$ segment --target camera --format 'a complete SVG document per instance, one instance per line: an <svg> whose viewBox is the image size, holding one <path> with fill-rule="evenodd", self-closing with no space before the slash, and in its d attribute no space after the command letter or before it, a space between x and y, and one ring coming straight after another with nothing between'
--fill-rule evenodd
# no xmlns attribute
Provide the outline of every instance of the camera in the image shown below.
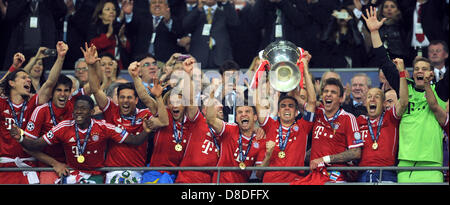
<svg viewBox="0 0 450 205"><path fill-rule="evenodd" d="M49 56L56 56L57 54L57 53L56 49L47 49L43 51L43 54Z"/></svg>
<svg viewBox="0 0 450 205"><path fill-rule="evenodd" d="M191 57L192 56L185 54L183 54L177 57L177 61L183 61Z"/></svg>
<svg viewBox="0 0 450 205"><path fill-rule="evenodd" d="M340 19L347 19L349 14L346 12L337 12L337 18Z"/></svg>

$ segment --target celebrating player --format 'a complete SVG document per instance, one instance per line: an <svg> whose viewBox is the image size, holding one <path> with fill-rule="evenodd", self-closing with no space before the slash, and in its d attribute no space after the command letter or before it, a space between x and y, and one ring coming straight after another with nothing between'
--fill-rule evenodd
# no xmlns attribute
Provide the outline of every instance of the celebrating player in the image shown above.
<svg viewBox="0 0 450 205"><path fill-rule="evenodd" d="M275 155L266 150L265 156L269 158L264 161L263 166L273 166L277 167L286 166L302 166L304 165L308 134L310 133L314 122L314 114L316 102L316 97L313 84L309 73L308 62L311 56L307 53L308 57L301 58L304 64L304 78L306 81L306 86L308 97L308 101L306 105L306 111L302 119L296 120L299 110L299 103L296 98L288 95L281 97L278 104L278 120L273 120L265 110L270 112L270 108L263 108L260 103L256 103L256 107L258 112L258 121L266 133L266 140L275 142L276 145L273 151ZM257 175L260 179L264 174L263 182L267 183L282 182L291 182L301 178L300 172L294 171L265 171L258 171ZM293 92L298 92L296 88Z"/></svg>
<svg viewBox="0 0 450 205"><path fill-rule="evenodd" d="M34 151L42 150L46 146L60 143L63 145L67 164L75 170L69 173L67 169L62 174L66 175L70 174L66 179L68 183L103 183L103 177L100 171L92 170L104 166L106 150L108 140L112 140L118 143L125 143L135 145L139 145L143 143L151 130L148 127L150 120L145 119L143 125L144 130L137 135L130 134L125 130L103 121L96 120L91 117L94 112L94 101L88 96L82 95L76 99L73 113L74 119L62 121L58 125L54 127L42 137L37 139L31 139L23 137L23 131L16 126L11 129L10 134L15 139L25 148Z"/></svg>
<svg viewBox="0 0 450 205"><path fill-rule="evenodd" d="M0 115L0 141L0 167L26 167L35 166L34 159L27 153L23 149L16 141L12 139L9 131L14 125L25 130L26 123L30 118L35 108L39 105L48 102L52 95L52 90L56 83L62 67L68 49L67 45L60 41L56 46L58 56L51 70L47 80L38 91L37 94L31 95L31 80L28 73L20 69L18 69L8 74L1 86L4 90L5 98L0 98L0 110L2 111ZM0 172L0 184L23 184L40 183L36 172Z"/></svg>
<svg viewBox="0 0 450 205"><path fill-rule="evenodd" d="M397 154L398 140L398 128L401 116L402 116L408 104L408 91L405 72L407 72L404 68L404 64L402 59L394 59L394 61L400 74L400 98L393 107L385 111L383 108L383 103L385 100L385 96L382 90L378 88L373 88L368 91L367 97L365 105L368 112L367 116L363 115L359 116L357 120L364 142L364 146L362 149L361 160L358 166L395 166ZM367 170L361 174L358 181L363 182L380 182L384 181L397 182L397 174L393 171L387 170L382 173L382 178L380 178L380 170Z"/></svg>
<svg viewBox="0 0 450 205"><path fill-rule="evenodd" d="M328 166L347 166L347 162L358 159L360 158L361 150L363 143L355 118L352 114L348 113L341 108L340 105L343 101L344 88L339 80L334 78L330 78L325 81L321 91L323 107L316 109L316 118L312 134L311 157L310 166L311 170L315 170L321 163L325 163ZM338 171L329 171L328 174L331 182L341 182L346 180L344 174Z"/></svg>
<svg viewBox="0 0 450 205"><path fill-rule="evenodd" d="M154 117L148 109L137 109L138 98L137 93L132 83L119 84L117 91L118 104L115 104L100 88L100 77L98 74L100 71L100 60L97 56L95 46L89 47L86 46L86 50L82 50L89 69L89 83L97 103L105 116L105 121L126 130L131 133L136 135L143 131L143 121L148 118L152 121L153 126L157 128L168 125L167 113L161 97L162 89L161 85L157 84L151 90L158 100L158 117ZM137 146L135 145L118 143L110 141L106 158L105 166L116 167L144 167L147 154L147 141ZM106 183L140 183L142 178L141 172L128 170L122 171L111 171L106 174ZM137 63L132 63L129 68L133 70Z"/></svg>

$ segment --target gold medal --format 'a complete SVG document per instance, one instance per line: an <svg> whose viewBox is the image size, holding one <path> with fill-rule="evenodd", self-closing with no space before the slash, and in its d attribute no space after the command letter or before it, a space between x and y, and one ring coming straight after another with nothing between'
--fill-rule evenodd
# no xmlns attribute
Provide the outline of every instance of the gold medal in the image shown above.
<svg viewBox="0 0 450 205"><path fill-rule="evenodd" d="M83 164L85 160L84 156L80 155L77 157L77 162L81 164L82 162Z"/></svg>
<svg viewBox="0 0 450 205"><path fill-rule="evenodd" d="M372 145L372 149L375 150L377 150L378 146L377 142L375 141Z"/></svg>
<svg viewBox="0 0 450 205"><path fill-rule="evenodd" d="M183 148L181 144L180 145L179 143L175 145L175 150L178 152L182 151Z"/></svg>
<svg viewBox="0 0 450 205"><path fill-rule="evenodd" d="M286 157L286 153L284 151L280 151L279 153L278 151L278 157L281 158L281 159Z"/></svg>
<svg viewBox="0 0 450 205"><path fill-rule="evenodd" d="M244 162L240 162L239 165L240 169L242 169L242 170L246 168L246 166Z"/></svg>

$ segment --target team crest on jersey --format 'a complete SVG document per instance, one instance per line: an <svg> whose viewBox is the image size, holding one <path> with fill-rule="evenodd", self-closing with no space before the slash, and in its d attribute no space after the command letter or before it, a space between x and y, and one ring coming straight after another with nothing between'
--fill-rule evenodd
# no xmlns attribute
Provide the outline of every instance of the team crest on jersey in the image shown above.
<svg viewBox="0 0 450 205"><path fill-rule="evenodd" d="M258 149L259 147L259 143L258 142L254 142L253 145L254 148Z"/></svg>
<svg viewBox="0 0 450 205"><path fill-rule="evenodd" d="M361 140L361 134L359 132L355 132L354 135L355 140L358 140L356 141Z"/></svg>
<svg viewBox="0 0 450 205"><path fill-rule="evenodd" d="M123 131L120 127L115 127L115 132L120 133Z"/></svg>
<svg viewBox="0 0 450 205"><path fill-rule="evenodd" d="M33 131L35 127L34 123L30 121L30 122L27 123L27 130L29 131Z"/></svg>
<svg viewBox="0 0 450 205"><path fill-rule="evenodd" d="M50 139L52 139L54 136L53 132L50 130L47 134L47 138Z"/></svg>
<svg viewBox="0 0 450 205"><path fill-rule="evenodd" d="M337 123L333 125L333 129L337 130L339 128L339 124Z"/></svg>
<svg viewBox="0 0 450 205"><path fill-rule="evenodd" d="M99 135L98 134L94 134L92 137L92 139L94 142L99 140Z"/></svg>

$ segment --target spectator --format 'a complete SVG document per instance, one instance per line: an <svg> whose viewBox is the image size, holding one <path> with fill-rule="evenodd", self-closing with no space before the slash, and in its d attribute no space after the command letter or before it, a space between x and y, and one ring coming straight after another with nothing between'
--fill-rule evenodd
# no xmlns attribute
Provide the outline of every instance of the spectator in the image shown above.
<svg viewBox="0 0 450 205"><path fill-rule="evenodd" d="M368 91L371 86L371 79L364 73L357 73L352 77L351 82L351 96L346 103L343 104L343 109L348 112L353 114L354 116L358 116L363 114L367 114L367 111L364 105L363 105L366 100L367 94Z"/></svg>
<svg viewBox="0 0 450 205"><path fill-rule="evenodd" d="M118 67L118 63L111 54L107 53L103 53L99 55L100 59L100 69L102 74L101 77L100 82L102 82L101 87L100 89L104 91L110 84L116 81L120 71Z"/></svg>
<svg viewBox="0 0 450 205"><path fill-rule="evenodd" d="M358 123L364 144L361 155L361 160L358 166L395 166L397 158L398 136L398 128L401 117L406 109L408 104L408 92L404 64L402 59L394 59L393 62L395 63L400 74L400 98L391 109L384 110L383 104L386 99L382 90L378 88L373 88L368 91L368 95L365 101L365 106L368 111L367 115L362 115L357 118ZM395 171L389 170L382 171L382 173L378 170L368 170L360 173L359 182L383 182L387 181L392 182L397 182L397 176Z"/></svg>
<svg viewBox="0 0 450 205"><path fill-rule="evenodd" d="M270 108L261 106L261 100L270 96L259 97L256 107L258 112L258 122L264 130L267 136L266 139L276 145L273 150L266 151L264 160L262 166L304 166L308 137L314 124L314 114L316 102L314 87L308 69L308 60L302 59L304 63L304 70L308 100L306 105L300 103L301 100L286 95L280 98L278 108L278 120L273 120L269 115ZM263 183L270 183L291 182L303 178L302 173L298 172L272 171L257 171L256 174L259 178L263 178ZM303 118L297 120L297 116L299 111L299 106L306 107ZM298 92L296 88L293 92Z"/></svg>
<svg viewBox="0 0 450 205"><path fill-rule="evenodd" d="M90 43L95 45L99 53L108 53L112 55L114 59L118 62L118 66L120 70L123 68L125 62L127 62L126 57L130 50L130 43L125 35L125 23L119 23L116 18L116 5L114 1L110 0L103 0L98 3L92 16L92 22L89 26L88 33L88 39Z"/></svg>
<svg viewBox="0 0 450 205"><path fill-rule="evenodd" d="M320 40L321 42L321 50L326 54L322 54L321 61L316 65L319 67L335 67L342 68L361 67L366 64L363 38L359 31L357 30L356 23L352 14L349 9L343 8L333 11L328 24Z"/></svg>
<svg viewBox="0 0 450 205"><path fill-rule="evenodd" d="M431 64L429 60L425 58L416 58L413 63L414 67L413 74L413 80L409 80L408 84L409 96L409 105L407 111L402 115L402 119L399 126L399 153L398 157L399 161L398 166L403 167L428 166L438 167L442 166L442 159L443 155L442 150L442 129L435 117L429 110L430 109L423 92L425 85L424 77L426 73L431 72ZM374 48L375 58L379 59L379 63L390 85L396 90L400 89L398 80L399 76L394 64L387 58L378 30L386 19L378 20L375 15L375 11L371 7L371 12L367 11L367 17L363 17L371 33L372 43ZM402 183L407 182L443 182L443 175L441 171L398 171L398 182ZM448 94L443 94L448 92L448 86L446 89L443 83L448 80L448 75L445 74L443 82L440 81L431 88L435 89L440 106L445 106L445 102L448 98ZM445 92L439 93L440 86L444 88Z"/></svg>
<svg viewBox="0 0 450 205"><path fill-rule="evenodd" d="M20 69L11 72L1 84L4 90L5 98L0 98L0 109L5 111L1 113L0 122L0 145L3 149L0 149L0 156L1 160L0 167L30 167L35 166L35 159L30 157L17 142L13 141L9 131L13 128L25 129L27 121L31 118L31 114L38 105L48 102L52 95L51 91L55 85L59 76L66 53L68 49L67 45L62 42L58 42L57 46L58 56L56 61L51 71L47 80L37 92L37 94L31 94L31 80L28 73ZM36 172L0 172L0 184L34 184L39 182Z"/></svg>
<svg viewBox="0 0 450 205"><path fill-rule="evenodd" d="M397 94L394 89L390 89L385 91L384 92L385 100L383 104L384 108L385 111L390 109L396 104L398 100Z"/></svg>
<svg viewBox="0 0 450 205"><path fill-rule="evenodd" d="M158 60L165 61L169 60L170 56L174 53L183 51L177 44L177 39L182 37L183 32L182 29L182 24L180 19L174 16L174 13L169 9L168 0L150 0L149 13L130 13L131 21L127 24L126 29L129 34L134 36L132 44L132 53L133 59L144 54L149 53L155 56Z"/></svg>
<svg viewBox="0 0 450 205"><path fill-rule="evenodd" d="M379 68L378 71L378 76L380 84L379 88L384 92L388 92L387 91L392 89L392 88L389 83L386 79L386 78L382 70L382 69Z"/></svg>
<svg viewBox="0 0 450 205"><path fill-rule="evenodd" d="M449 51L448 50L448 45L444 42L446 41L438 40L434 40L436 41L431 41L429 46L428 47L428 57L431 62L431 63L434 68L434 75L435 77L434 82L437 82L443 78L445 73L447 70L446 66L446 62L448 58Z"/></svg>
<svg viewBox="0 0 450 205"><path fill-rule="evenodd" d="M119 143L123 143L137 145L141 144L146 138L150 131L147 125L149 120L145 118L143 124L144 130L138 135L129 134L128 131L102 121L94 120L91 116L93 112L94 104L91 98L87 96L79 96L75 102L73 114L75 120L67 120L54 127L41 138L35 139L24 138L20 133L19 128L15 127L10 131L13 138L25 148L34 151L38 151L49 145L60 144L63 146L68 166L75 170L71 171L65 169L58 173L60 176L67 175L65 182L70 184L87 183L101 184L104 182L102 172L92 170L99 167L103 167L104 161L104 157L106 150L106 145L109 140ZM83 138L83 144L80 142ZM74 152L74 147L77 147Z"/></svg>
<svg viewBox="0 0 450 205"><path fill-rule="evenodd" d="M48 49L49 48L44 47L40 47L36 53L36 55L30 59L26 66L24 67L24 71L25 71L30 74L30 77L32 81L31 93L37 93L37 92L46 79L44 73L45 75L45 69L43 63L43 59L49 57L49 55L46 55L44 51Z"/></svg>
<svg viewBox="0 0 450 205"><path fill-rule="evenodd" d="M151 91L159 98L158 111L158 117L154 117L152 113L147 109L137 109L138 97L136 90L131 83L120 84L117 90L118 104L113 103L100 88L99 78L100 64L100 59L95 57L95 48L86 48L87 51L83 51L89 67L89 83L99 107L103 112L106 122L125 128L129 132L136 135L144 129L143 124L145 119L152 121L154 127L167 126L168 122L167 115L164 104L162 102L161 95L162 89L160 85L155 85ZM106 155L105 166L118 167L141 167L145 166L147 146L147 139L143 143L138 146L132 145L123 145L115 143L110 143L108 149L109 149ZM106 183L109 184L121 183L122 179L126 183L140 183L142 179L142 172L127 170L121 171L111 171L106 174Z"/></svg>
<svg viewBox="0 0 450 205"><path fill-rule="evenodd" d="M88 32L86 28L91 22L91 17L95 9L98 0L93 1L91 0L64 0L65 6L65 15L60 18L56 19L57 38L67 43L69 47L74 49L69 50L62 69L71 69L78 59L83 57L82 53L79 48L84 46L84 42L90 41L87 38Z"/></svg>
<svg viewBox="0 0 450 205"><path fill-rule="evenodd" d="M252 61L253 57L257 55L259 50L262 37L262 30L251 23L251 12L254 2L250 1L242 0L238 0L233 2L239 19L239 25L230 27L230 36L231 44L232 48L233 58L242 68L248 68Z"/></svg>
<svg viewBox="0 0 450 205"><path fill-rule="evenodd" d="M313 129L312 135L311 154L310 169L315 170L321 163L325 163L326 166L335 166L339 167L346 166L349 161L359 159L361 154L361 148L363 144L359 130L356 124L356 118L351 114L343 110L340 105L343 100L344 93L344 89L340 81L334 78L329 78L324 82L324 86L321 91L323 106L316 109L315 113L316 119ZM347 180L345 174L339 171L329 171L327 176L331 182L341 182Z"/></svg>
<svg viewBox="0 0 450 205"><path fill-rule="evenodd" d="M267 45L276 40L286 40L291 42L298 46L301 46L306 43L302 37L305 33L300 28L306 28L309 22L308 15L309 12L306 8L306 1L296 0L256 0L255 4L252 9L252 14L250 17L250 22L260 29L264 29L264 35L259 49L264 49Z"/></svg>
<svg viewBox="0 0 450 205"><path fill-rule="evenodd" d="M235 26L239 25L239 19L232 3L227 0L220 0L220 6L217 2L217 0L209 0L203 1L199 0L196 9L189 11L183 20L183 30L187 33L192 33L189 52L200 63L203 70L205 68L210 69L214 68L216 69L223 64L225 60L233 59L232 51L229 32L230 30L230 26Z"/></svg>
<svg viewBox="0 0 450 205"><path fill-rule="evenodd" d="M384 46L388 52L391 59L398 58L404 59L409 64L410 57L407 51L408 45L405 39L406 34L405 25L406 23L402 17L402 13L396 0L384 0L379 6L377 15L378 19L387 18L383 25L380 29L380 34Z"/></svg>
<svg viewBox="0 0 450 205"><path fill-rule="evenodd" d="M411 60L410 61L411 63L416 55L427 57L427 47L431 41L438 40L443 40L448 42L448 37L445 33L445 28L448 28L448 21L446 24L444 19L445 13L449 13L446 9L449 5L444 1L422 0L414 0L412 1L403 0L399 1L405 22L404 26L406 26L408 31L404 37L406 40L407 50L409 47Z"/></svg>
<svg viewBox="0 0 450 205"><path fill-rule="evenodd" d="M11 33L6 53L6 57L4 61L3 67L7 67L12 64L10 58L17 52L23 53L26 58L30 59L40 47L53 47L57 42L55 23L55 19L62 18L66 12L63 1L39 0L18 0L14 1L8 1L7 11L3 21L10 27L5 30L10 30ZM51 61L44 62L46 68L51 66Z"/></svg>
<svg viewBox="0 0 450 205"><path fill-rule="evenodd" d="M75 63L74 68L75 66L75 76L79 83L80 83L80 87L81 87L87 83L88 83L89 78L88 75L88 67L84 58L79 58Z"/></svg>

